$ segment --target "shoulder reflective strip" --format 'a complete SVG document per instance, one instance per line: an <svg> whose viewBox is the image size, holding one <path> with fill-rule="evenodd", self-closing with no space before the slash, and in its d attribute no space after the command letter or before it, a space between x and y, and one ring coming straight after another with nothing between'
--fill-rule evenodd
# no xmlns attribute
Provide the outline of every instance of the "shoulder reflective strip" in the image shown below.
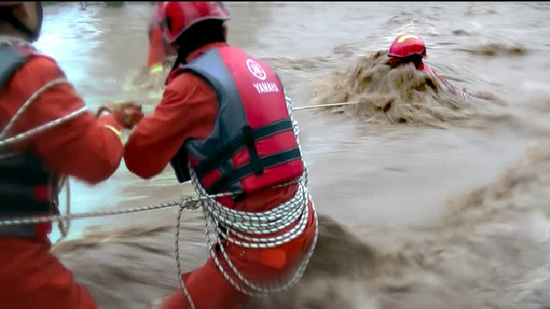
<svg viewBox="0 0 550 309"><path fill-rule="evenodd" d="M121 132L112 126L109 125L105 125L105 127L109 129L115 133L119 138L121 142L122 144L123 142L123 138L122 140Z"/></svg>
<svg viewBox="0 0 550 309"><path fill-rule="evenodd" d="M160 64L158 64L151 67L150 72L151 74L158 73L163 71L163 67L162 63Z"/></svg>

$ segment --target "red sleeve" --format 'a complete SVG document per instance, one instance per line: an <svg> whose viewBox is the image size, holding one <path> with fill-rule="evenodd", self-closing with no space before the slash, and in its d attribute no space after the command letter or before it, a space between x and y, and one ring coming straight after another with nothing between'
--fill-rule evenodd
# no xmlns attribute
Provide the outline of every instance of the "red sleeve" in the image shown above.
<svg viewBox="0 0 550 309"><path fill-rule="evenodd" d="M107 115L97 119L94 113L89 111L56 127L47 130L17 146L19 150L31 151L36 154L57 173L72 176L92 184L98 183L109 178L116 170L120 164L123 152L123 147L120 137L117 133L121 128L111 115ZM9 117L0 118L0 122L4 126L31 95L47 83L56 78L66 78L64 74L53 60L43 57L38 57L31 60L15 74L6 87L0 98L0 107L7 113L0 113ZM10 136L26 131L67 115L84 107L86 105L70 84L62 84L53 87L41 94L19 118L10 132Z"/></svg>
<svg viewBox="0 0 550 309"><path fill-rule="evenodd" d="M164 59L165 55L164 44L161 31L159 27L155 27L150 30L149 46L148 55L148 64L149 70L155 65L161 64Z"/></svg>
<svg viewBox="0 0 550 309"><path fill-rule="evenodd" d="M450 84L447 80L440 76L426 63L424 63L424 65L428 72L432 74L439 80L440 84L444 87L450 92L456 96L461 99L465 99L467 97L466 96L465 92L461 89Z"/></svg>
<svg viewBox="0 0 550 309"><path fill-rule="evenodd" d="M202 78L186 72L180 75L166 88L161 101L156 107L153 114L142 119L130 136L125 146L124 156L125 164L130 171L145 179L148 179L161 173L186 140L191 138L204 139L208 136L213 127L214 121L218 111L218 99L214 90Z"/></svg>

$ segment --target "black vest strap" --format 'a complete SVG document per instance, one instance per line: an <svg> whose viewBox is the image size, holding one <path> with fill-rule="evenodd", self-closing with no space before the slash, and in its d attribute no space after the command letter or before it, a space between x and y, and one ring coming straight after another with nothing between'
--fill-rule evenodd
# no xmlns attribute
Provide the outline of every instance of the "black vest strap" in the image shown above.
<svg viewBox="0 0 550 309"><path fill-rule="evenodd" d="M29 153L25 153L1 159L0 160L0 183L16 183L22 186L33 186L47 184L50 178L50 173L46 171L40 161L33 155Z"/></svg>
<svg viewBox="0 0 550 309"><path fill-rule="evenodd" d="M259 174L263 172L262 164L255 149L251 147L250 143L288 130L292 130L292 121L287 119L285 120L279 121L263 127L252 130L246 130L246 127L241 134L229 142L226 147L222 149L197 166L195 171L200 179L207 173L213 169L219 167L221 163L228 160L235 155L238 151L244 147L247 147L249 151L249 155L254 168L254 173Z"/></svg>
<svg viewBox="0 0 550 309"><path fill-rule="evenodd" d="M252 168L254 174L259 175L263 174L264 169L255 146L255 141L252 130L249 126L245 126L242 131L242 136L245 144L248 150L250 161Z"/></svg>
<svg viewBox="0 0 550 309"><path fill-rule="evenodd" d="M237 181L253 173L253 168L252 163L250 163L234 170L223 177L207 189L207 193L212 194L216 194L221 192L228 187L233 184ZM268 168L273 167L301 158L301 154L299 148L295 148L272 156L264 157L259 159L263 167Z"/></svg>
<svg viewBox="0 0 550 309"><path fill-rule="evenodd" d="M181 183L191 180L190 173L188 167L188 154L184 146L181 146L175 157L171 159L170 163L175 172L178 182Z"/></svg>
<svg viewBox="0 0 550 309"><path fill-rule="evenodd" d="M14 213L32 215L37 212L50 212L50 199L40 200L45 197L36 194L35 190L47 190L52 176L44 167L40 162L38 158L28 152L0 160L0 198L1 202L0 209L0 216L8 216Z"/></svg>

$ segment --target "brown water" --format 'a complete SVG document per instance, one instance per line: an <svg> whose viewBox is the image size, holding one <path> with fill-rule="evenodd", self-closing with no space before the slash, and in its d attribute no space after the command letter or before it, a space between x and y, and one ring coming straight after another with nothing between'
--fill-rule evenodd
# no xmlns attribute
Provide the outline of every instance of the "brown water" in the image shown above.
<svg viewBox="0 0 550 309"><path fill-rule="evenodd" d="M347 107L339 111L309 110L294 113L301 126L301 142L310 172L310 189L319 212L334 219L365 242L368 246L325 225L317 254L304 281L291 294L297 296L263 300L255 308L483 308L544 308L550 301L545 289L548 285L548 211L545 205L550 190L547 149L538 149L538 161L515 168L507 177L499 175L522 159L530 146L548 143L550 100L550 6L546 3L374 3L226 3L233 17L229 24L229 41L275 65L297 107L341 99L337 85L364 101L361 107ZM176 289L172 253L174 216L170 210L147 214L72 221L72 236L76 238L87 225L124 226L131 222L136 230L107 230L56 247L58 255L94 295L102 308L145 308L145 303ZM77 3L47 7L42 37L36 46L55 57L93 110L101 101L122 98L142 99L143 104L154 104L146 91L124 90L127 82L146 63L148 5L132 4L119 8L92 6L81 12ZM360 66L374 70L366 61L378 51L386 49L396 35L409 31L422 35L428 46L428 60L435 70L455 85L479 95L469 105L443 104L448 98L427 91L414 98L439 110L437 125L427 121L399 124L368 114L377 98L390 95L409 108L405 95L411 84L397 82L423 80L415 71L387 78L380 85L364 88L349 75ZM150 182L137 179L123 165L109 181L94 187L72 181L72 213L117 207L133 207L174 200L190 191L188 186L177 185L170 169ZM186 270L202 263L201 232L190 227L184 234L187 246ZM449 196L474 190L448 203ZM450 115L460 114L463 121L457 124ZM331 81L329 75L338 70L340 78ZM483 190L473 189L495 182ZM327 272L332 280L322 279Z"/></svg>

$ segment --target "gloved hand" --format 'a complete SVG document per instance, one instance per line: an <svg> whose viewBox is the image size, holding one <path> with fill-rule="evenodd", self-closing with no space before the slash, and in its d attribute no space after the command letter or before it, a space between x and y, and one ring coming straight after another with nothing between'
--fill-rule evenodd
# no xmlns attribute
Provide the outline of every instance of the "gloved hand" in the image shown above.
<svg viewBox="0 0 550 309"><path fill-rule="evenodd" d="M132 129L143 117L142 106L132 101L117 101L115 102L110 102L102 104L99 109L97 115L99 116L102 112L106 111L112 114L117 121L126 129Z"/></svg>

